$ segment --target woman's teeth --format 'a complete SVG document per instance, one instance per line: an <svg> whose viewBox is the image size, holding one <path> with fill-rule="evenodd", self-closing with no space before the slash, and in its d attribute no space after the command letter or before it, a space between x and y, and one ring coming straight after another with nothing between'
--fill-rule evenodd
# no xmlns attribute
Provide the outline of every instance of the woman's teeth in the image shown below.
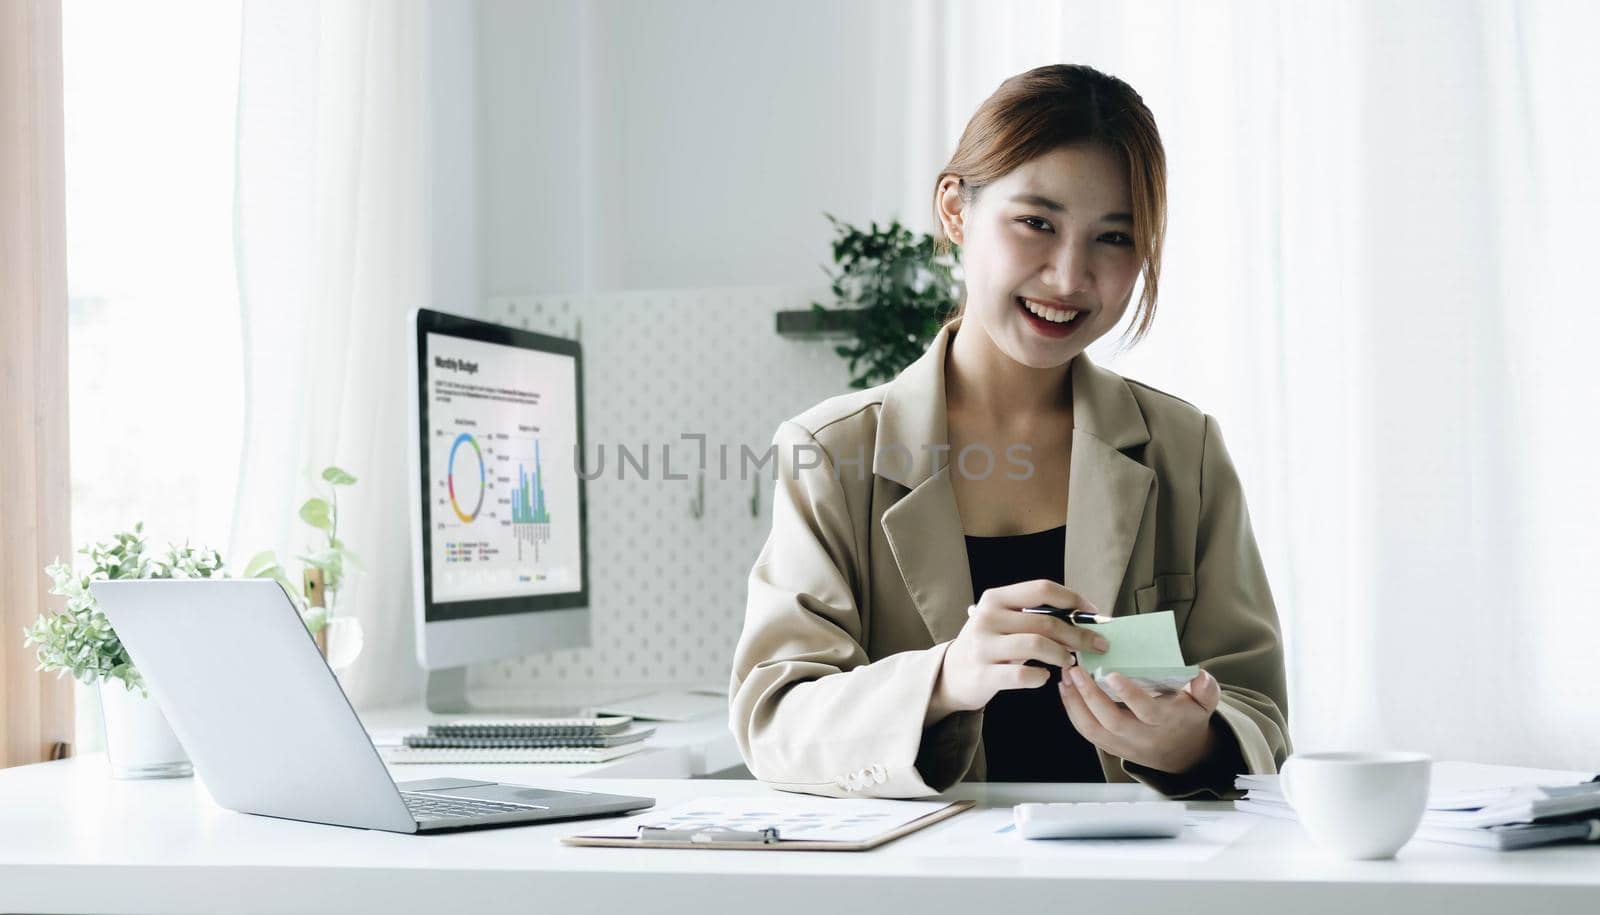
<svg viewBox="0 0 1600 915"><path fill-rule="evenodd" d="M1070 323L1082 312L1062 310L1040 305L1031 301L1019 297L1018 301L1032 313L1054 323Z"/></svg>

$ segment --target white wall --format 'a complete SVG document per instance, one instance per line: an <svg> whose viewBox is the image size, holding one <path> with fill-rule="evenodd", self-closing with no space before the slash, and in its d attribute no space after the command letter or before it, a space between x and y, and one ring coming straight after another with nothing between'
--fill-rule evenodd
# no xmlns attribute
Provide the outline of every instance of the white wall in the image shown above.
<svg viewBox="0 0 1600 915"><path fill-rule="evenodd" d="M428 9L428 58L430 169L429 204L432 241L431 304L451 312L477 314L482 306L481 177L480 137L482 104L479 95L479 52L478 21L474 5L446 0L431 0Z"/></svg>
<svg viewBox="0 0 1600 915"><path fill-rule="evenodd" d="M573 333L582 319L592 442L660 444L691 432L760 453L780 420L849 385L847 368L826 343L785 340L774 334L772 314L824 296L833 231L823 211L858 224L891 216L900 176L869 172L866 163L890 160L876 144L902 141L905 112L895 79L905 64L875 49L900 12L898 5L825 2L802 8L695 0L674 3L487 0L465 4L431 0L429 41L433 300L438 307L555 333ZM590 484L595 647L476 666L474 686L596 678L720 683L742 618L745 577L770 524L769 490L760 491L759 512L750 514L751 482L708 479L703 524L687 513L693 483L652 480L627 488ZM596 383L623 375L669 379L654 386ZM666 548L597 550L595 542L636 543ZM701 290L690 297L644 290Z"/></svg>
<svg viewBox="0 0 1600 915"><path fill-rule="evenodd" d="M490 0L478 6L481 165L482 294L486 297L533 292L824 284L832 232L823 211L853 222L884 218L895 181L881 181L863 166L903 116L903 105L879 74L904 70L882 52L885 31L896 28L897 5L832 1L782 6L702 0L669 3L563 0L536 4Z"/></svg>

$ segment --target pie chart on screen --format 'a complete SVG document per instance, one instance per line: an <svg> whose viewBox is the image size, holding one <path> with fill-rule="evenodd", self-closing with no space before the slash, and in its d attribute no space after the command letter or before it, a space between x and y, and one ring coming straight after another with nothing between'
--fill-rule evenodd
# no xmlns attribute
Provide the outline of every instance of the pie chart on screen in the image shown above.
<svg viewBox="0 0 1600 915"><path fill-rule="evenodd" d="M482 509L486 487L486 465L477 441L471 434L463 433L456 437L450 449L447 480L450 503L457 517L464 523L472 523Z"/></svg>

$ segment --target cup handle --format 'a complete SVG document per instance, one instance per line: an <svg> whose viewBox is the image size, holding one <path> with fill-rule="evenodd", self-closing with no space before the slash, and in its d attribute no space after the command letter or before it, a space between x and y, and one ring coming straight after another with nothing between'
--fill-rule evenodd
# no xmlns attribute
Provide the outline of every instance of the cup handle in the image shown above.
<svg viewBox="0 0 1600 915"><path fill-rule="evenodd" d="M1295 767L1296 761L1294 757L1288 757L1280 769L1280 776L1279 783L1286 801L1288 802L1291 808L1296 808L1292 786L1293 782L1292 772Z"/></svg>

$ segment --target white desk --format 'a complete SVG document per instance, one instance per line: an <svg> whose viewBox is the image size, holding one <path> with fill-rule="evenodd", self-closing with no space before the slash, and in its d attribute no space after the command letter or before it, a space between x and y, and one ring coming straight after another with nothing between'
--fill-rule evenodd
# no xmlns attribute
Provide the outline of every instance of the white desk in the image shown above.
<svg viewBox="0 0 1600 915"><path fill-rule="evenodd" d="M356 912L360 911L731 912L767 915L834 913L1044 912L1095 906L1109 912L1418 913L1594 912L1600 909L1600 846L1556 847L1504 854L1415 841L1389 862L1340 862L1317 855L1292 823L1259 818L1241 839L1205 862L964 857L945 831L958 828L969 813L866 853L625 850L562 847L557 840L584 827L570 823L426 836L405 836L231 814L211 803L197 780L121 782L107 778L103 757L90 757L0 771L0 912ZM760 792L753 781L571 779L574 787L656 797L663 807L699 796ZM950 794L994 806L1060 798L1060 786L967 786ZM448 767L452 772L525 783L550 782L549 770L531 767Z"/></svg>

